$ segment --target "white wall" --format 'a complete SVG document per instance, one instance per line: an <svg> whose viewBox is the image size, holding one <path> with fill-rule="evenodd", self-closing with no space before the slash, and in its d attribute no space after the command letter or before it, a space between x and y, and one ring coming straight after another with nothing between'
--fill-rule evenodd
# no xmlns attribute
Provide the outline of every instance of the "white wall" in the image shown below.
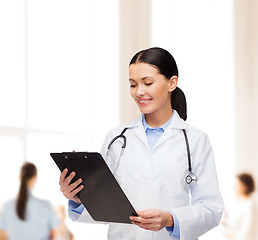
<svg viewBox="0 0 258 240"><path fill-rule="evenodd" d="M248 1L235 1L234 6L234 20L235 18L234 30L235 70L234 68L235 77L236 115L235 113L236 124L236 168L237 172L247 171L253 174L256 179L257 184L258 182L258 175L256 170L258 167L258 155L257 151L258 139L258 114L257 110L258 100L258 41L258 23L257 19L258 9L258 2L254 0Z"/></svg>

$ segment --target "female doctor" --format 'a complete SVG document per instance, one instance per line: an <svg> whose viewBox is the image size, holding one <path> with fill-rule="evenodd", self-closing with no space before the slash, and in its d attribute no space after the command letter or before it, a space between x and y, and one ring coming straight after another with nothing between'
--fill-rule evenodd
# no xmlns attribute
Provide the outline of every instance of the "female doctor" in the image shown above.
<svg viewBox="0 0 258 240"><path fill-rule="evenodd" d="M213 152L210 142L206 134L186 123L186 102L183 92L177 87L178 81L178 70L175 60L169 52L161 48L151 48L138 52L130 61L129 70L130 93L142 114L130 123L118 127L109 131L104 142L101 153L113 173L132 204L137 211L138 216L131 216L130 219L133 224L125 224L109 223L108 240L130 239L149 240L164 240L171 239L194 240L212 228L219 224L223 208L223 203L219 189ZM69 200L69 215L73 220L83 222L94 222L76 195L84 186L76 187L83 181L79 178L76 182L70 183L76 173L72 172L68 177L66 168L60 175L60 188L64 195ZM122 132L123 136L118 138L113 142L112 140ZM126 147L122 150L124 143L124 136L126 140Z"/></svg>

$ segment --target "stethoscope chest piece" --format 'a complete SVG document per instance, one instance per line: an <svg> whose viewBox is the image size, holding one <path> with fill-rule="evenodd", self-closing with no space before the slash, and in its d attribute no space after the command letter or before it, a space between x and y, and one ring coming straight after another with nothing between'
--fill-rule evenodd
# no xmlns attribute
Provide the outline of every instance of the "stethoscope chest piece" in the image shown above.
<svg viewBox="0 0 258 240"><path fill-rule="evenodd" d="M198 179L196 175L191 172L188 172L190 173L186 176L185 180L187 184L194 185L197 183Z"/></svg>

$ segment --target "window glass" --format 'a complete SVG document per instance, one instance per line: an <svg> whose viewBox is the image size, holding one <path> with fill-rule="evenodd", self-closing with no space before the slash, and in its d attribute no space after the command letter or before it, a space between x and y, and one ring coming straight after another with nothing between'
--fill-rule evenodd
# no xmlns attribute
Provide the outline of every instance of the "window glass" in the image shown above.
<svg viewBox="0 0 258 240"><path fill-rule="evenodd" d="M59 130L60 131L85 131L91 117L91 101L89 97L90 87L89 62L90 58L89 53L90 44L89 27L89 1L80 1L76 2L64 1L34 1L29 1L28 16L29 20L28 25L28 39L29 43L28 56L28 62L29 66L28 77L29 88L28 101L29 112L28 119L29 126L34 128Z"/></svg>
<svg viewBox="0 0 258 240"><path fill-rule="evenodd" d="M30 127L35 128L51 129L61 131L86 133L97 127L101 131L106 131L106 127L114 124L114 118L118 123L118 12L118 5L117 1L109 2L101 0L102 1L78 1L77 3L66 1L47 1L41 2L29 1L29 9L28 14L29 18L28 35L29 46L28 53L28 58L29 70L28 75L29 83L28 104L29 110L28 121ZM103 128L103 116L109 116L112 112L112 117L105 118L106 122ZM112 11L107 11L107 9L112 9ZM55 16L58 12L58 18Z"/></svg>
<svg viewBox="0 0 258 240"><path fill-rule="evenodd" d="M59 178L60 172L50 156L50 152L74 151L99 151L104 140L107 130L117 125L119 121L119 85L118 78L119 74L118 57L119 40L118 0L107 1L103 0L78 0L72 2L65 0L25 1L12 0L0 2L0 34L5 37L0 38L0 67L0 108L1 112L0 125L0 140L1 152L0 169L5 169L4 173L0 176L1 190L7 194L1 197L0 204L7 199L16 195L19 185L18 177L20 168L24 161L34 162L38 169L38 181L33 191L37 197L50 200L54 205L61 203L67 207L67 201L59 190ZM69 226L77 240L84 239L106 239L107 226L97 224L91 225L85 224L83 228L67 219Z"/></svg>
<svg viewBox="0 0 258 240"><path fill-rule="evenodd" d="M0 205L1 205L6 201L12 198L16 197L19 187L19 178L21 165L22 165L24 160L23 157L23 148L21 139L17 137L14 137L0 136L0 144L1 148L0 155L0 167L1 171L0 178L0 186L1 192Z"/></svg>
<svg viewBox="0 0 258 240"><path fill-rule="evenodd" d="M24 1L15 0L0 1L0 66L0 108L1 114L0 121L0 125L17 126L23 126L25 122L25 68L25 53L24 46L25 48L24 8Z"/></svg>

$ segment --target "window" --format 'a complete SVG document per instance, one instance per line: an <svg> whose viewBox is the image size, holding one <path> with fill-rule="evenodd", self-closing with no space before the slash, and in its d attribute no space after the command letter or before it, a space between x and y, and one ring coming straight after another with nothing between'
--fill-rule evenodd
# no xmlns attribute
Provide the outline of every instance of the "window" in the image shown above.
<svg viewBox="0 0 258 240"><path fill-rule="evenodd" d="M34 192L36 196L50 200L54 204L62 204L67 206L67 201L59 190L59 171L50 156L49 152L72 151L99 151L107 130L119 123L118 63L119 49L118 1L91 0L65 1L56 0L36 1L31 0L23 1L14 0L0 2L0 53L0 63L1 67L0 76L0 105L1 109L0 128L1 159L0 168L5 169L0 176L1 187L7 194L1 197L0 206L8 199L14 197L17 193L19 183L18 179L20 167L24 161L30 161L35 163L38 169L38 180ZM81 228L69 221L69 226L78 240L87 238L92 239L105 239L106 226L101 225ZM7 180L11 180L9 185L2 184Z"/></svg>

